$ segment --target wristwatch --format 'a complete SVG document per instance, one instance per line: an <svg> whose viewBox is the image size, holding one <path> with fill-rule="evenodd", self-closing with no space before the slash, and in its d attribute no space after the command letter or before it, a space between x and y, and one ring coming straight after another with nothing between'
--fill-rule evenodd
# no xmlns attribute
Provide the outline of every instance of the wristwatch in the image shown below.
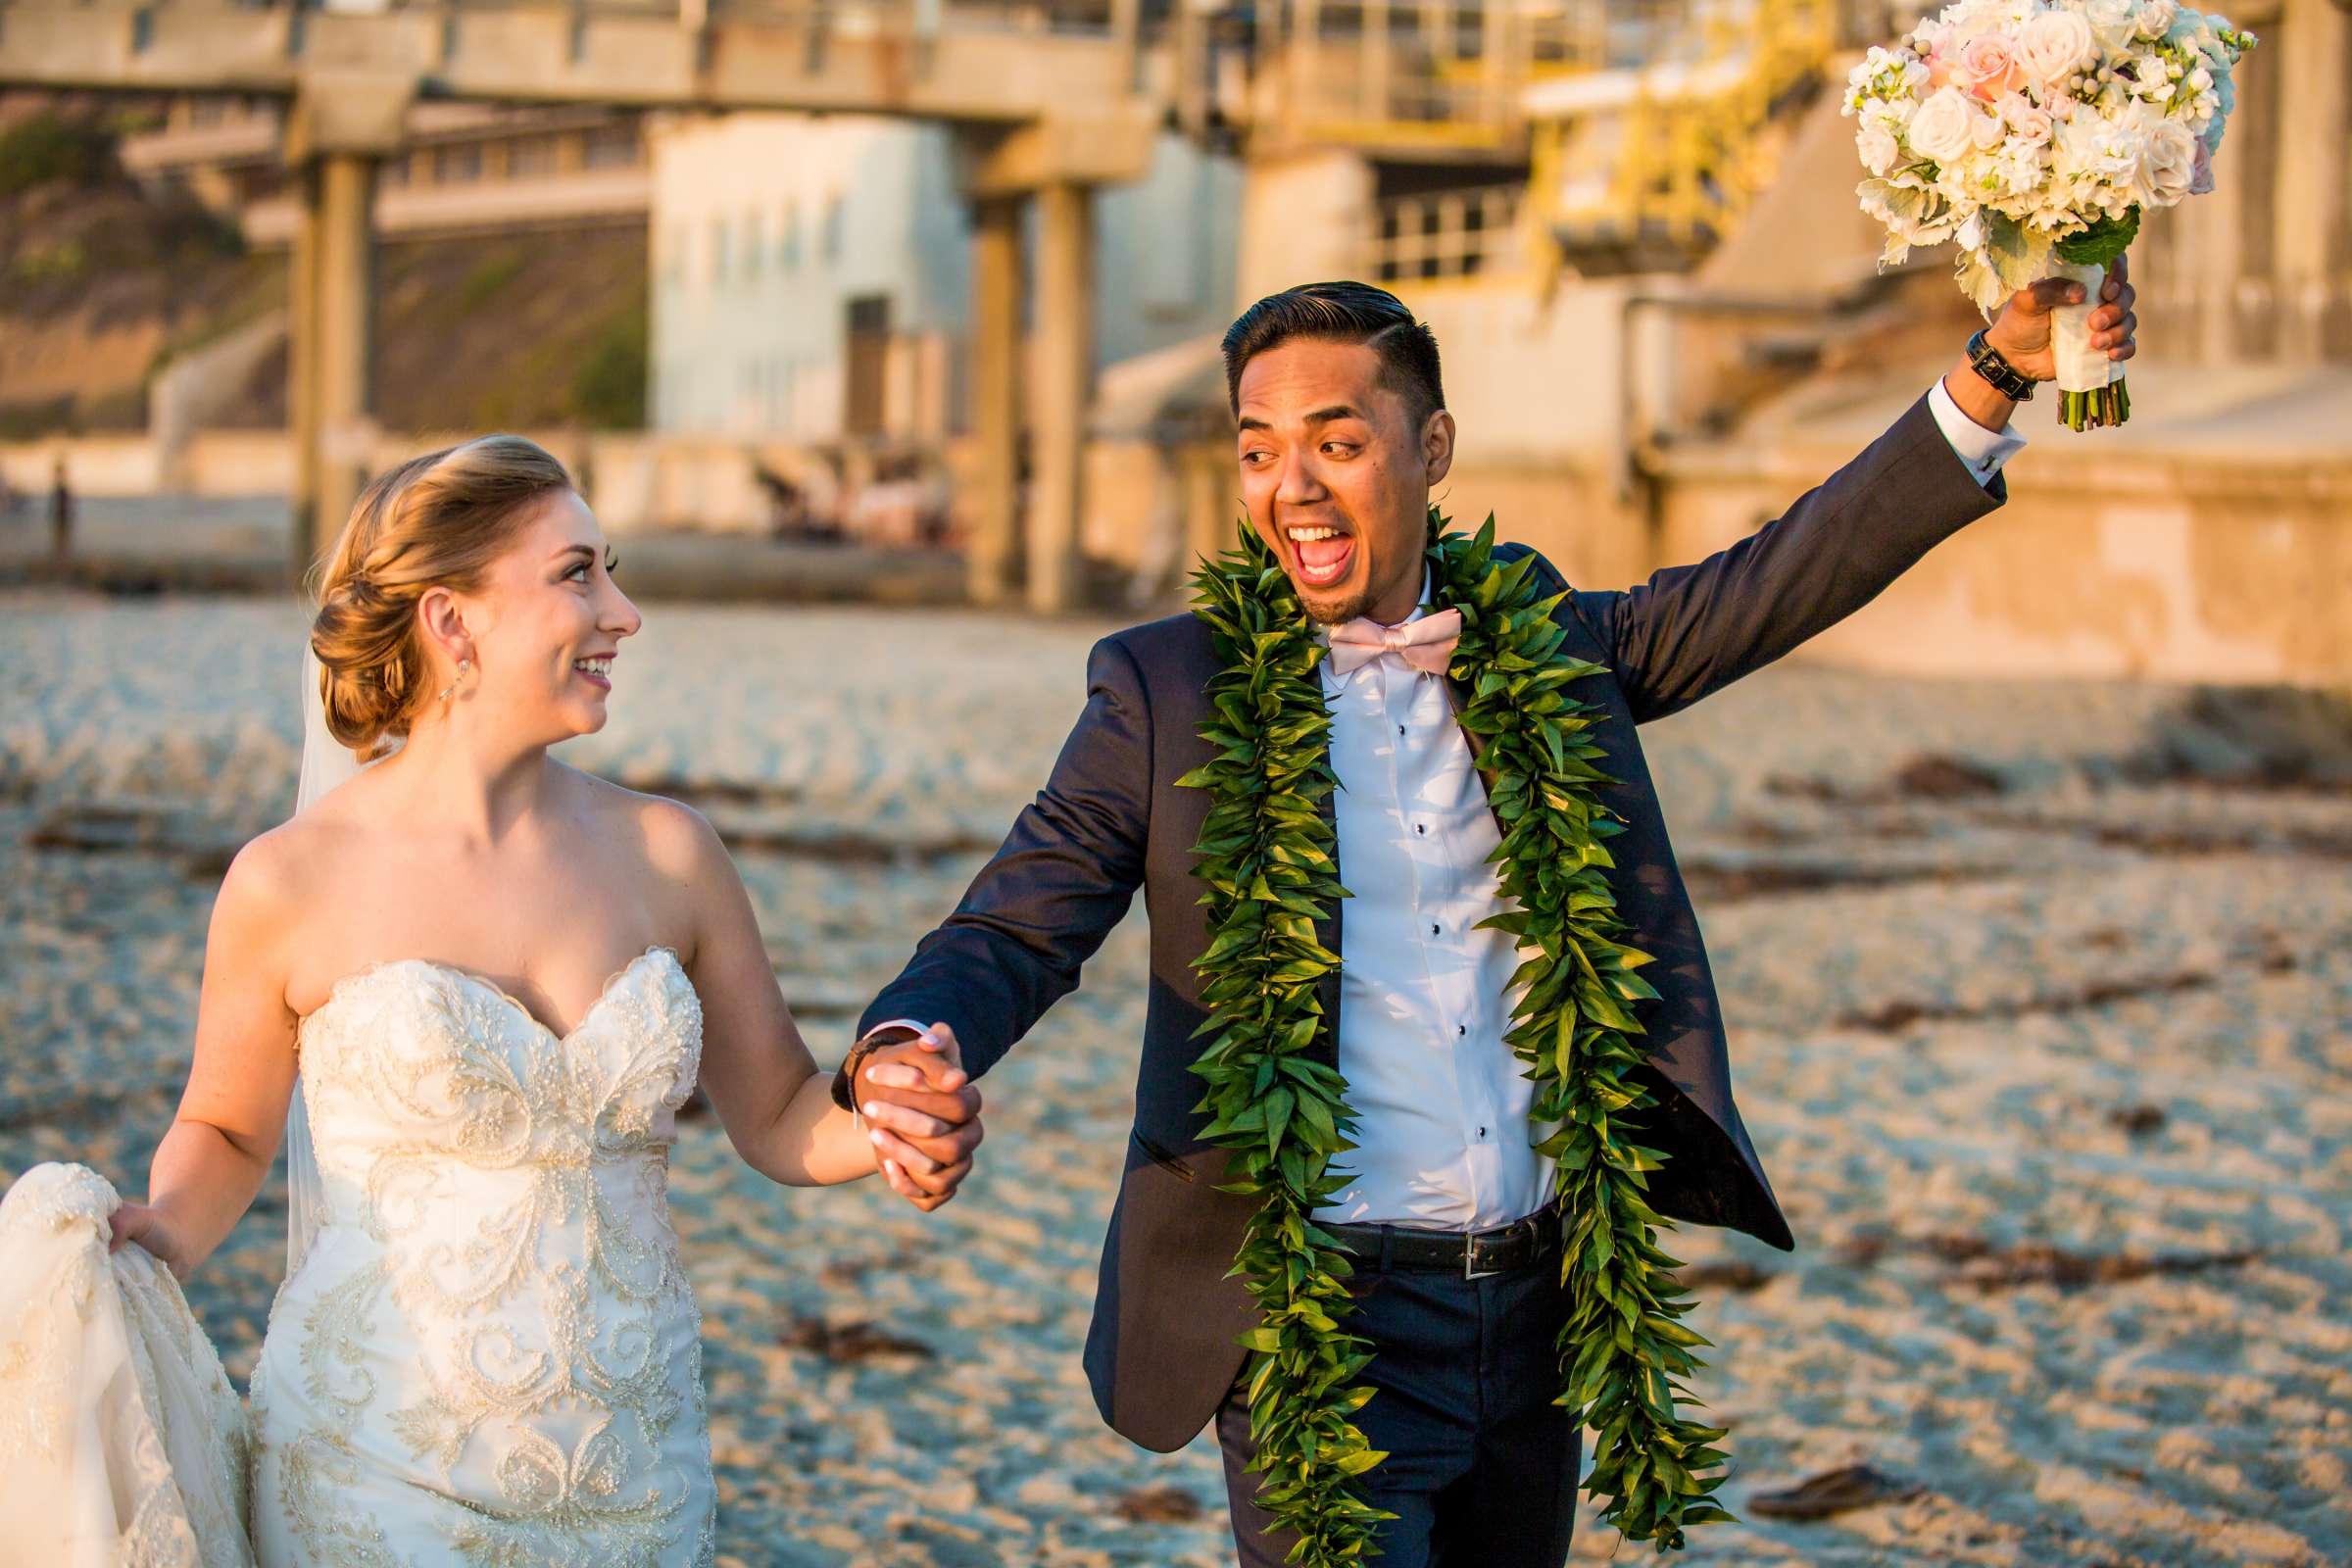
<svg viewBox="0 0 2352 1568"><path fill-rule="evenodd" d="M879 1051L915 1038L915 1033L902 1026L885 1026L856 1043L836 1073L831 1088L832 1098L839 1108L860 1116L861 1110L855 1087L856 1075L867 1058Z"/></svg>
<svg viewBox="0 0 2352 1568"><path fill-rule="evenodd" d="M2034 381L2018 370L1987 341L1986 329L1979 328L1967 343L1966 354L1975 372L2002 396L2013 402L2030 401L2034 395Z"/></svg>

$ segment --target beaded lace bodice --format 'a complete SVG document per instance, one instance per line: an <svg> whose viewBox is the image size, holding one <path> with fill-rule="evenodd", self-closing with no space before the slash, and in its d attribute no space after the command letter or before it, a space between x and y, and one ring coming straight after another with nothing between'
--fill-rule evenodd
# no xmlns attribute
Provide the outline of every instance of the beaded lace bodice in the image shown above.
<svg viewBox="0 0 2352 1568"><path fill-rule="evenodd" d="M561 1038L488 980L425 959L395 960L345 978L302 1024L299 1057L324 1208L316 1240L280 1295L255 1385L256 1422L275 1498L257 1494L257 1513L276 1504L308 1561L367 1563L402 1561L352 1482L389 1462L464 1507L451 1539L454 1561L492 1563L654 1564L707 1559L709 1497L696 1316L668 1215L665 1163L678 1109L696 1082L701 1045L700 1003L675 954L656 947L618 972L576 1025Z"/></svg>

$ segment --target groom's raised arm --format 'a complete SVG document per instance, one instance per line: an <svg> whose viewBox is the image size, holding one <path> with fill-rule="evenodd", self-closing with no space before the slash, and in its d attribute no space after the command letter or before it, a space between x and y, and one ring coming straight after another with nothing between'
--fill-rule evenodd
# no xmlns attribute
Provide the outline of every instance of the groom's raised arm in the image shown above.
<svg viewBox="0 0 2352 1568"><path fill-rule="evenodd" d="M1637 723L1665 716L1785 655L1868 603L1936 543L2006 501L2005 486L1996 471L1983 481L1961 454L1968 416L1933 394L1922 398L1870 446L1760 530L1696 564L1658 571L1646 583L1623 592L1578 593L1571 601L1606 650Z"/></svg>
<svg viewBox="0 0 2352 1568"><path fill-rule="evenodd" d="M1078 984L1080 968L1124 915L1142 879L1151 792L1151 728L1141 673L1131 654L1116 639L1104 639L1090 654L1088 701L1038 799L1020 813L1004 843L943 924L921 940L911 960L866 1010L858 1025L860 1038L891 1021L948 1022L960 1044L963 1067L975 1078L989 1069L1053 1004Z"/></svg>

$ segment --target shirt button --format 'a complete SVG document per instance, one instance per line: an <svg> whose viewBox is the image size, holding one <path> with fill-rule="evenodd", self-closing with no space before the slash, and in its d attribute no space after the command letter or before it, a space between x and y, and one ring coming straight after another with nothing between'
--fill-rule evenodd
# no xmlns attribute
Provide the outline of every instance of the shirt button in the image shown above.
<svg viewBox="0 0 2352 1568"><path fill-rule="evenodd" d="M1426 824L1416 823L1416 833L1425 835L1426 831Z"/></svg>
<svg viewBox="0 0 2352 1568"><path fill-rule="evenodd" d="M1402 737L1406 732L1406 726L1402 724L1398 724L1396 730L1397 734Z"/></svg>
<svg viewBox="0 0 2352 1568"><path fill-rule="evenodd" d="M1483 1126L1478 1128L1478 1137L1483 1140L1487 1137L1487 1128Z"/></svg>
<svg viewBox="0 0 2352 1568"><path fill-rule="evenodd" d="M1466 1025L1457 1025L1457 1037L1466 1037L1467 1032Z"/></svg>
<svg viewBox="0 0 2352 1568"><path fill-rule="evenodd" d="M1441 928L1439 924L1433 922L1430 929L1432 935L1437 935L1441 933Z"/></svg>

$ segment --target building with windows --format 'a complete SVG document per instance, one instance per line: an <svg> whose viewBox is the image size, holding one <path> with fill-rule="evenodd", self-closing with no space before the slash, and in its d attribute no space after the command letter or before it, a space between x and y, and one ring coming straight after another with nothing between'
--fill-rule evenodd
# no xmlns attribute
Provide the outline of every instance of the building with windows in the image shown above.
<svg viewBox="0 0 2352 1568"><path fill-rule="evenodd" d="M373 215L375 232L388 237L543 229L645 221L650 188L640 116L632 111L598 108L516 108L469 103L417 102L408 110L407 146L378 169ZM213 210L236 220L248 244L266 250L290 244L298 210L283 159L283 107L273 99L193 95L172 102L159 128L125 137L120 151L124 169L143 180L184 188Z"/></svg>
<svg viewBox="0 0 2352 1568"><path fill-rule="evenodd" d="M940 442L965 428L964 359L971 296L970 235L954 132L941 124L857 116L742 113L660 122L649 136L653 247L650 422L661 432L804 442ZM1097 368L1222 329L1232 318L1241 174L1238 166L1172 135L1162 138L1146 180L1102 190L1095 206Z"/></svg>

